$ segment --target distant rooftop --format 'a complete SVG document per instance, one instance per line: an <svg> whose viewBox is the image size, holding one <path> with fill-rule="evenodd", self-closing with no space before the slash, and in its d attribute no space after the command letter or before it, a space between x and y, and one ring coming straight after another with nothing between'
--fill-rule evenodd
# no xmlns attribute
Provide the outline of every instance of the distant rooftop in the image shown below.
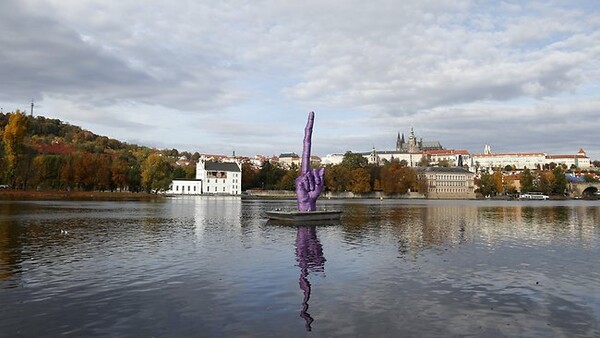
<svg viewBox="0 0 600 338"><path fill-rule="evenodd" d="M240 170L239 166L235 163L229 162L206 162L205 165L205 170L218 171L239 172L240 172Z"/></svg>
<svg viewBox="0 0 600 338"><path fill-rule="evenodd" d="M417 171L435 172L448 173L471 173L471 172L463 168L459 167L416 167Z"/></svg>

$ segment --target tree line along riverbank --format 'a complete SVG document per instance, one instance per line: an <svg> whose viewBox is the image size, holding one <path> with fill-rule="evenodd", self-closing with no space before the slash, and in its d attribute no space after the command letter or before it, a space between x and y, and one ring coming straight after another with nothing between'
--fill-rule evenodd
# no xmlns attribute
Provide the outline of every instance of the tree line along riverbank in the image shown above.
<svg viewBox="0 0 600 338"><path fill-rule="evenodd" d="M165 197L159 194L137 193L125 192L110 192L88 191L44 191L22 190L0 190L0 200L91 200L114 201L152 201L163 200Z"/></svg>

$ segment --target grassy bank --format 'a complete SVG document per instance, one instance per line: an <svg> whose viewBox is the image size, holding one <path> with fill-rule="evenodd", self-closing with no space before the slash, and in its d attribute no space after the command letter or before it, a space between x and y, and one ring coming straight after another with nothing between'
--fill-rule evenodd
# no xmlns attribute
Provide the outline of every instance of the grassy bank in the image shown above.
<svg viewBox="0 0 600 338"><path fill-rule="evenodd" d="M141 200L161 200L165 198L161 195L142 193L120 192L102 192L80 191L40 191L18 190L0 190L0 200L103 200L110 201L114 200L121 201L125 201L130 200L134 201Z"/></svg>

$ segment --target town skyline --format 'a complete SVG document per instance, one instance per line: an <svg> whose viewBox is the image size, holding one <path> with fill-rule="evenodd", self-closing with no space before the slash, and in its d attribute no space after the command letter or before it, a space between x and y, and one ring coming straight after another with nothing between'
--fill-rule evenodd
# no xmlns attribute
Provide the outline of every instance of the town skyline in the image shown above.
<svg viewBox="0 0 600 338"><path fill-rule="evenodd" d="M133 1L97 1L7 0L0 3L0 42L4 47L0 52L0 106L5 113L19 109L27 111L33 99L36 114L59 119L117 140L164 149L171 148L213 154L275 154L300 151L304 121L308 112L316 111L313 153L323 156L331 153L393 149L397 132L409 133L411 126L419 137L438 140L448 149L463 149L479 154L488 143L494 152L544 152L550 154L574 154L582 147L592 160L600 159L600 146L597 140L600 111L600 32L599 10L594 1L575 2L477 3L466 1L402 4L384 1L363 2L311 1L295 4L260 1L249 4L237 0L225 3L198 2L175 6L169 1L156 1L142 7Z"/></svg>

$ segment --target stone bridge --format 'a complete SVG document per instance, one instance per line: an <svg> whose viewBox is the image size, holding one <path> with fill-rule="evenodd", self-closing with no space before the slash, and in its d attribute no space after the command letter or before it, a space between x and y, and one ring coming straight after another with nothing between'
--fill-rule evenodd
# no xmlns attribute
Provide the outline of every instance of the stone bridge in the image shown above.
<svg viewBox="0 0 600 338"><path fill-rule="evenodd" d="M579 183L570 183L568 187L569 187L569 192L572 197L579 197L594 196L594 194L600 191L600 183L590 183L583 182Z"/></svg>

